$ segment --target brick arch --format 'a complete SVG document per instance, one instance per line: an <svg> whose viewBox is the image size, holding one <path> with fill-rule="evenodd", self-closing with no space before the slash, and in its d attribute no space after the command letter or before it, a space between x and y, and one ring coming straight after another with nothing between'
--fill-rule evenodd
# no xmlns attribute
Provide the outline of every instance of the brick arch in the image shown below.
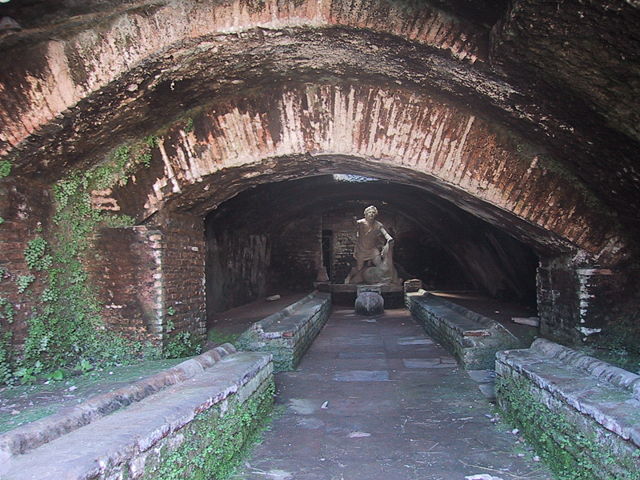
<svg viewBox="0 0 640 480"><path fill-rule="evenodd" d="M341 26L388 34L427 46L469 65L486 58L486 33L471 25L448 15L430 6L384 0L373 6L367 2L354 2L350 0L303 0L295 2L272 0L257 2L250 0L233 0L226 2L184 0L177 1L138 3L134 6L116 7L100 16L88 15L72 19L70 27L55 25L43 41L41 32L36 32L28 50L19 47L7 50L5 61L7 67L0 76L0 117L2 124L0 135L0 156L9 153L32 135L38 134L47 126L54 131L60 127L59 118L136 67L165 52L217 38L257 29L274 30Z"/></svg>
<svg viewBox="0 0 640 480"><path fill-rule="evenodd" d="M116 191L97 192L93 201L108 208L127 210L142 219L166 207L203 212L252 184L331 172L353 172L418 185L432 190L478 216L498 225L541 249L561 251L582 250L591 261L613 262L624 252L624 246L607 215L588 207L588 198L573 180L545 166L547 161L532 153L530 147L469 112L425 95L364 85L305 85L284 87L271 96L259 96L211 105L193 118L193 130L181 122L160 138L155 160L163 165L161 173Z"/></svg>

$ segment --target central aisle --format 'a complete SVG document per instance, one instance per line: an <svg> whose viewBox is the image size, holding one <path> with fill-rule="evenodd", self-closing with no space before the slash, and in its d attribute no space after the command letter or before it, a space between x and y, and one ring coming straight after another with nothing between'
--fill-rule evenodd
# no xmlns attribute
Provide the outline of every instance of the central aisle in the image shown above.
<svg viewBox="0 0 640 480"><path fill-rule="evenodd" d="M465 476L488 475L480 478L545 480L553 478L540 463L534 462L517 437L509 431L500 432L492 422L493 408L466 373L459 369L453 357L427 337L406 310L389 310L384 315L370 318L355 315L352 310L335 310L296 371L276 374L278 391L276 403L283 411L264 435L263 442L256 446L242 469L233 478L237 480L464 480Z"/></svg>

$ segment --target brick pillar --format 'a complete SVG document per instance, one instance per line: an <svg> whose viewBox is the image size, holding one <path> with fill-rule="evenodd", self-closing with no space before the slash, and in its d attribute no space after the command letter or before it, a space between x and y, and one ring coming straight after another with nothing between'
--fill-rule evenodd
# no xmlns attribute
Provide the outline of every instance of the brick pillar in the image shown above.
<svg viewBox="0 0 640 480"><path fill-rule="evenodd" d="M164 295L162 277L162 235L160 231L143 226L137 226L126 228L103 228L93 237L91 252L86 258L86 266L90 276L90 280L96 289L103 307L101 316L106 326L123 337L138 341L148 341L159 347L162 343L164 307Z"/></svg>
<svg viewBox="0 0 640 480"><path fill-rule="evenodd" d="M627 315L629 310L635 308L633 280L637 274L609 268L593 267L584 264L574 265L570 256L550 258L542 258L537 273L537 288L538 310L541 321L541 334L558 342L573 343L585 341L589 336L603 332L611 322L616 322L616 317Z"/></svg>
<svg viewBox="0 0 640 480"><path fill-rule="evenodd" d="M160 225L154 227L142 226L101 229L92 240L92 254L87 256L86 263L93 284L98 292L99 299L103 306L102 317L106 325L124 337L139 341L150 341L156 345L164 344L171 335L181 332L190 332L202 340L205 333L204 246L203 220L199 217L172 214L163 216ZM169 322L174 326L169 333Z"/></svg>
<svg viewBox="0 0 640 480"><path fill-rule="evenodd" d="M162 238L161 242L162 246L162 290L164 294L164 310L162 320L164 326L170 319L174 326L172 333L189 332L203 340L206 332L205 273L205 254L204 221L201 217L185 214L170 213L162 215L158 229Z"/></svg>

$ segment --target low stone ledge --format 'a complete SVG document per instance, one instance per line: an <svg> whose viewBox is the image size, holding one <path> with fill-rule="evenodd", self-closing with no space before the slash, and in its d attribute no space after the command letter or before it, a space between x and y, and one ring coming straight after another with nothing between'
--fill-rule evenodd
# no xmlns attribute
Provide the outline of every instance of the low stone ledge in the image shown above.
<svg viewBox="0 0 640 480"><path fill-rule="evenodd" d="M261 320L256 322L239 337L236 343L239 350L268 352L273 353L274 371L294 370L304 354L324 325L329 317L331 306L331 298L329 294L315 291L284 309Z"/></svg>
<svg viewBox="0 0 640 480"><path fill-rule="evenodd" d="M121 408L143 399L169 386L182 382L199 374L228 355L236 352L235 347L227 343L181 363L173 367L114 391L92 397L78 405L65 408L57 413L22 426L0 435L0 460L5 460L15 455L23 454L74 430L82 427Z"/></svg>
<svg viewBox="0 0 640 480"><path fill-rule="evenodd" d="M168 387L123 409L94 421L23 455L13 456L0 464L0 477L4 480L18 480L52 478L75 480L87 480L124 478L131 479L180 478L186 480L198 478L216 478L228 470L268 412L272 404L274 391L271 356L263 353L242 352L228 355L197 375Z"/></svg>
<svg viewBox="0 0 640 480"><path fill-rule="evenodd" d="M544 339L538 339L532 344L531 348L536 351L545 356L554 358L565 364L573 366L582 370L595 377L619 387L626 389L633 393L636 399L640 400L640 376L631 372L578 352L572 349Z"/></svg>
<svg viewBox="0 0 640 480"><path fill-rule="evenodd" d="M494 368L496 352L502 350L521 346L519 340L504 327L497 322L453 303L430 294L423 290L416 292L407 292L405 296L406 304L412 314L423 326L426 332L451 352L465 369L473 370Z"/></svg>
<svg viewBox="0 0 640 480"><path fill-rule="evenodd" d="M527 349L499 352L496 359L497 387L497 400L509 419L520 428L561 479L626 480L640 480L640 399L638 395L639 376L544 339L538 339Z"/></svg>

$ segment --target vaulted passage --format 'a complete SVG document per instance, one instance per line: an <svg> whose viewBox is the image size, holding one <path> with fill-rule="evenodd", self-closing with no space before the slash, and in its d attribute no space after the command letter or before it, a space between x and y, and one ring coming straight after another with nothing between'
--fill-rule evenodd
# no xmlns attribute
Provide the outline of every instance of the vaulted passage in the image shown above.
<svg viewBox="0 0 640 480"><path fill-rule="evenodd" d="M230 402L238 412L224 428L254 430L257 424L244 425L242 411L268 411L273 387L272 367L294 366L323 325L331 302L352 305L356 296L400 308L405 302L415 320L453 352L462 369L472 363L501 371L504 409L520 419L551 395L568 399L555 413L569 417L531 426L531 439L552 424L572 439L582 434L573 427L601 422L621 438L605 447L637 466L638 427L624 415L595 415L595 423L574 416L600 411L573 390L586 370L634 397L640 380L569 352L571 347L637 370L640 299L640 163L640 38L638 1L444 0L85 0L1 0L0 11L0 384L28 383L162 356L181 357L207 350L195 363L141 388L145 393L204 368L207 380L235 364L213 405L202 390L192 399L198 424L219 427L217 414ZM420 409L419 403L403 405L403 397L438 399L424 384L457 378L453 364L414 373L414 366L438 356L436 347L400 345L403 337L420 337L404 310L375 322L339 313L325 330L362 339L379 326L383 350L368 353L409 395L393 399L399 408ZM226 318L234 318L234 308L256 309L237 325L252 326L236 341L246 349L261 350L274 341L274 362L263 354L210 349ZM332 355L336 363L357 364L358 342L332 352L322 340L309 361ZM578 379L554 390L539 361ZM398 456L424 475L434 446L424 445L423 457ZM556 469L567 472L579 465L588 475L613 463L600 455L601 465L587 470L584 458ZM325 367L307 366L285 378L293 384ZM10 457L23 454L19 436L3 442ZM134 472L145 453L104 476ZM514 316L532 324L516 346ZM495 353L515 346L528 347L535 336L541 337L525 355ZM369 204L376 207L384 232L362 213ZM356 227L364 236L380 231L375 250L355 235ZM306 429L329 419L292 417ZM244 442L219 441L234 455L244 448ZM449 465L453 476L472 472ZM588 437L575 451L590 451ZM98 401L91 412L109 410ZM244 329L229 327L229 339ZM337 459L331 474L343 474ZM333 377L327 388L343 385Z"/></svg>

